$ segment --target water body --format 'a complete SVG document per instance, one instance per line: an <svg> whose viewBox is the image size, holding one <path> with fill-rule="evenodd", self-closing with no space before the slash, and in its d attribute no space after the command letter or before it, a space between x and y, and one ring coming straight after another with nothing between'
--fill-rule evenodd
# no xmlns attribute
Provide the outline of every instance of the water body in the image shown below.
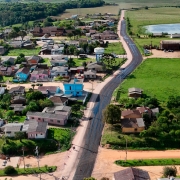
<svg viewBox="0 0 180 180"><path fill-rule="evenodd" d="M148 33L163 33L161 32L171 34L180 33L180 24L160 24L158 25L151 25L145 26L147 34Z"/></svg>

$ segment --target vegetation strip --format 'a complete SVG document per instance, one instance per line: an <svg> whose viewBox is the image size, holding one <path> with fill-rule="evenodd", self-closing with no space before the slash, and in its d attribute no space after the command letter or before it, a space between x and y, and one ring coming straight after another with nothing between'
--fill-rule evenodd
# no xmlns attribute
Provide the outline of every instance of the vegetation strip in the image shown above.
<svg viewBox="0 0 180 180"><path fill-rule="evenodd" d="M115 161L115 165L116 164L120 166L126 167L139 166L155 166L170 165L180 165L180 159L142 159L144 160L140 159L142 160L127 160L126 162L123 160L124 161L120 160Z"/></svg>

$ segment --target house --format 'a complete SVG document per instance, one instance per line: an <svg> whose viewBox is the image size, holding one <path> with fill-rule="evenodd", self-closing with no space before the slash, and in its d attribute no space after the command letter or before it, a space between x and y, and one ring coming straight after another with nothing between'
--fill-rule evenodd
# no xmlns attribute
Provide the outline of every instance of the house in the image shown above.
<svg viewBox="0 0 180 180"><path fill-rule="evenodd" d="M24 123L22 132L23 131L25 131L27 133L28 139L41 139L46 138L47 134L48 124L48 122L44 122L43 120L43 122L34 120L26 120Z"/></svg>
<svg viewBox="0 0 180 180"><path fill-rule="evenodd" d="M25 97L21 95L17 95L16 97L15 95L11 101L12 104L25 104L26 102L26 98Z"/></svg>
<svg viewBox="0 0 180 180"><path fill-rule="evenodd" d="M42 58L39 56L34 55L27 58L27 63L30 65L37 65Z"/></svg>
<svg viewBox="0 0 180 180"><path fill-rule="evenodd" d="M21 114L22 112L22 111L27 107L22 105L24 104L11 104L10 107L16 114Z"/></svg>
<svg viewBox="0 0 180 180"><path fill-rule="evenodd" d="M69 72L73 74L78 73L83 73L84 71L84 67L82 66L78 66L80 67L71 67L69 70Z"/></svg>
<svg viewBox="0 0 180 180"><path fill-rule="evenodd" d="M58 114L62 112L67 112L68 114L68 119L71 113L71 107L69 106L55 106L53 107L48 107L44 108L42 112L45 113Z"/></svg>
<svg viewBox="0 0 180 180"><path fill-rule="evenodd" d="M0 46L0 55L3 55L7 50L4 46Z"/></svg>
<svg viewBox="0 0 180 180"><path fill-rule="evenodd" d="M160 49L173 50L180 50L180 40L164 40L160 41Z"/></svg>
<svg viewBox="0 0 180 180"><path fill-rule="evenodd" d="M55 76L68 76L68 67L62 66L56 66L58 67L53 67L50 72L50 74L52 78Z"/></svg>
<svg viewBox="0 0 180 180"><path fill-rule="evenodd" d="M174 34L172 34L171 33L170 38L180 38L180 34L178 33Z"/></svg>
<svg viewBox="0 0 180 180"><path fill-rule="evenodd" d="M158 107L156 108L151 109L152 113L152 114L155 118L159 113L159 108Z"/></svg>
<svg viewBox="0 0 180 180"><path fill-rule="evenodd" d="M66 112L61 112L61 114L54 114L48 113L36 112L32 112L28 111L26 115L29 121L30 120L35 120L39 122L48 122L48 124L57 125L65 125L67 123L68 117L68 113Z"/></svg>
<svg viewBox="0 0 180 180"><path fill-rule="evenodd" d="M16 132L18 132L22 131L23 125L23 123L10 123L6 124L0 128L4 131L6 137L14 137Z"/></svg>
<svg viewBox="0 0 180 180"><path fill-rule="evenodd" d="M68 98L67 97L57 96L53 96L49 98L52 102L53 102L54 106L64 106L68 104Z"/></svg>
<svg viewBox="0 0 180 180"><path fill-rule="evenodd" d="M1 63L3 65L7 64L10 65L14 65L15 61L15 58L11 57L6 57L8 58L3 59Z"/></svg>
<svg viewBox="0 0 180 180"><path fill-rule="evenodd" d="M138 88L136 88L132 87L134 88L129 88L128 91L128 96L134 98L138 98L142 96L142 94L143 90Z"/></svg>
<svg viewBox="0 0 180 180"><path fill-rule="evenodd" d="M67 64L68 58L67 56L61 55L59 56L51 56L51 58L50 62L52 66L63 66Z"/></svg>
<svg viewBox="0 0 180 180"><path fill-rule="evenodd" d="M52 95L59 94L61 91L59 86L39 86L38 89L38 91L42 92L42 94L50 96Z"/></svg>
<svg viewBox="0 0 180 180"><path fill-rule="evenodd" d="M64 53L64 47L58 47L51 49L51 55L59 55Z"/></svg>
<svg viewBox="0 0 180 180"><path fill-rule="evenodd" d="M44 81L42 82L47 81L49 80L49 74L50 76L49 70L45 69L42 69L38 68L34 70L31 74L30 81L34 82L39 81Z"/></svg>
<svg viewBox="0 0 180 180"><path fill-rule="evenodd" d="M5 76L11 76L13 72L13 68L12 67L0 66L0 75Z"/></svg>
<svg viewBox="0 0 180 180"><path fill-rule="evenodd" d="M136 108L140 113L142 116L142 118L144 114L148 114L151 119L152 115L152 110L150 108L142 106L143 107L138 107Z"/></svg>
<svg viewBox="0 0 180 180"><path fill-rule="evenodd" d="M4 94L5 92L5 87L0 87L0 95Z"/></svg>
<svg viewBox="0 0 180 180"><path fill-rule="evenodd" d="M39 53L39 55L50 55L51 54L52 46L48 46L46 47L42 47Z"/></svg>
<svg viewBox="0 0 180 180"><path fill-rule="evenodd" d="M126 119L129 118L127 119L136 118L142 118L142 117L141 113L137 110L131 110L127 109L129 110L123 110L121 113L121 119Z"/></svg>
<svg viewBox="0 0 180 180"><path fill-rule="evenodd" d="M90 70L95 70L97 72L101 72L105 70L105 65L101 63L95 62L91 62L93 63L89 63L87 66L87 69Z"/></svg>
<svg viewBox="0 0 180 180"><path fill-rule="evenodd" d="M96 77L96 71L92 70L87 70L89 71L84 71L84 78L87 79L95 79Z"/></svg>
<svg viewBox="0 0 180 180"><path fill-rule="evenodd" d="M30 73L30 68L24 67L20 69L15 73L15 79L12 80L15 82L27 81L28 78Z"/></svg>
<svg viewBox="0 0 180 180"><path fill-rule="evenodd" d="M18 86L11 88L8 93L14 95L18 95L19 94L23 95L25 91L25 87L23 86Z"/></svg>
<svg viewBox="0 0 180 180"><path fill-rule="evenodd" d="M82 96L83 94L83 79L78 79L74 78L76 79L72 80L68 83L63 83L64 90L64 94L67 95L78 96Z"/></svg>
<svg viewBox="0 0 180 180"><path fill-rule="evenodd" d="M114 175L113 180L150 180L150 177L147 171L137 168L129 167L131 168L127 168L123 170L121 170L119 171L114 173Z"/></svg>
<svg viewBox="0 0 180 180"><path fill-rule="evenodd" d="M122 132L125 133L138 133L144 130L145 130L145 125L143 119L144 118L137 118L135 119L121 119L121 124Z"/></svg>

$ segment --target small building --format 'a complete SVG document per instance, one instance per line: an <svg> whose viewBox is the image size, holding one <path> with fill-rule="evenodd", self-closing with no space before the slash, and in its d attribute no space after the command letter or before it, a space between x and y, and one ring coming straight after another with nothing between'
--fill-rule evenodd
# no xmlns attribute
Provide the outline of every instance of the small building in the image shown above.
<svg viewBox="0 0 180 180"><path fill-rule="evenodd" d="M59 55L64 53L64 47L58 47L60 48L55 48L51 49L51 55Z"/></svg>
<svg viewBox="0 0 180 180"><path fill-rule="evenodd" d="M0 128L4 131L6 137L14 137L15 135L15 133L20 132L21 132L23 127L23 123L10 123L6 124Z"/></svg>
<svg viewBox="0 0 180 180"><path fill-rule="evenodd" d="M178 33L174 33L176 34L172 34L171 33L170 38L180 38L180 34Z"/></svg>
<svg viewBox="0 0 180 180"><path fill-rule="evenodd" d="M53 67L50 72L50 76L53 78L55 76L66 76L67 78L68 74L68 67L62 66L56 66L58 67Z"/></svg>
<svg viewBox="0 0 180 180"><path fill-rule="evenodd" d="M137 168L129 167L131 168L127 168L123 170L121 170L119 171L114 173L113 180L150 180L150 177L148 172L144 170Z"/></svg>
<svg viewBox="0 0 180 180"><path fill-rule="evenodd" d="M145 125L143 119L144 118L137 118L135 119L121 119L121 124L122 132L125 133L138 133L144 130L145 130Z"/></svg>
<svg viewBox="0 0 180 180"><path fill-rule="evenodd" d="M30 65L37 65L42 58L39 56L34 55L27 58L28 65L29 64Z"/></svg>
<svg viewBox="0 0 180 180"><path fill-rule="evenodd" d="M13 72L13 68L11 67L4 66L0 66L0 75L5 76L11 76Z"/></svg>
<svg viewBox="0 0 180 180"><path fill-rule="evenodd" d="M83 73L84 71L84 67L82 66L78 66L80 67L71 67L69 70L70 73L74 74L79 73Z"/></svg>
<svg viewBox="0 0 180 180"><path fill-rule="evenodd" d="M152 114L155 118L159 113L159 108L158 107L156 108L151 109L152 113Z"/></svg>
<svg viewBox="0 0 180 180"><path fill-rule="evenodd" d="M22 105L24 104L11 104L10 107L15 113L16 114L21 114L22 112L22 111L27 107Z"/></svg>
<svg viewBox="0 0 180 180"><path fill-rule="evenodd" d="M87 79L95 79L96 77L96 71L92 70L87 70L89 71L84 71L84 78Z"/></svg>
<svg viewBox="0 0 180 180"><path fill-rule="evenodd" d="M149 107L145 107L143 106L141 107L140 107L135 108L139 111L142 116L142 118L144 114L148 114L151 119L152 115L152 111Z"/></svg>
<svg viewBox="0 0 180 180"><path fill-rule="evenodd" d="M23 95L25 92L25 87L23 86L18 86L11 88L8 93L14 95L18 95L19 94Z"/></svg>
<svg viewBox="0 0 180 180"><path fill-rule="evenodd" d="M16 78L12 80L15 82L18 82L27 81L28 78L30 73L30 68L24 67L20 69L16 72L15 77Z"/></svg>
<svg viewBox="0 0 180 180"><path fill-rule="evenodd" d="M61 112L61 114L54 114L48 113L36 112L32 112L28 111L26 115L29 121L30 120L35 120L39 122L48 122L48 124L57 125L62 125L62 126L66 124L68 119L68 113L66 112Z"/></svg>
<svg viewBox="0 0 180 180"><path fill-rule="evenodd" d="M67 97L57 96L53 96L49 98L54 104L54 106L66 106L68 103L68 98Z"/></svg>
<svg viewBox="0 0 180 180"><path fill-rule="evenodd" d="M58 114L62 112L67 112L68 114L68 119L71 113L71 107L69 106L55 106L53 107L48 107L44 108L42 112L45 113Z"/></svg>
<svg viewBox="0 0 180 180"><path fill-rule="evenodd" d="M128 96L134 98L138 98L142 96L143 90L138 88L136 88L132 87L134 88L129 88L128 91Z"/></svg>
<svg viewBox="0 0 180 180"><path fill-rule="evenodd" d="M6 54L5 53L7 50L4 46L0 46L0 55Z"/></svg>
<svg viewBox="0 0 180 180"><path fill-rule="evenodd" d="M0 87L0 95L4 94L5 92L5 87Z"/></svg>
<svg viewBox="0 0 180 180"><path fill-rule="evenodd" d="M180 50L180 40L162 40L164 41L160 41L160 49L173 50Z"/></svg>
<svg viewBox="0 0 180 180"><path fill-rule="evenodd" d="M22 132L23 131L25 131L27 133L28 137L28 139L42 139L46 138L47 134L48 124L48 122L41 122L34 120L26 120L24 123Z"/></svg>
<svg viewBox="0 0 180 180"><path fill-rule="evenodd" d="M49 77L50 73L48 69L42 69L38 68L34 70L31 74L30 81L34 82L38 81L42 81L45 82L49 81Z"/></svg>
<svg viewBox="0 0 180 180"><path fill-rule="evenodd" d="M8 65L14 65L15 61L15 58L11 57L6 57L8 58L3 59L1 63L3 65L7 64Z"/></svg>
<svg viewBox="0 0 180 180"><path fill-rule="evenodd" d="M38 89L38 91L42 92L42 94L49 96L47 97L57 94L59 94L61 91L59 86L39 86Z"/></svg>
<svg viewBox="0 0 180 180"><path fill-rule="evenodd" d="M67 95L78 96L82 96L83 94L83 79L78 79L74 78L76 79L72 80L68 83L63 83L64 89L64 94Z"/></svg>
<svg viewBox="0 0 180 180"><path fill-rule="evenodd" d="M90 70L95 70L97 72L101 72L105 71L105 65L101 63L95 62L91 63L90 62L87 66L87 69Z"/></svg>
<svg viewBox="0 0 180 180"><path fill-rule="evenodd" d="M141 113L137 110L133 110L127 109L129 110L123 110L121 113L121 119L125 119L138 118L142 118L142 117Z"/></svg>
<svg viewBox="0 0 180 180"><path fill-rule="evenodd" d="M26 102L26 98L25 97L21 95L17 95L16 97L15 95L11 101L12 104L25 104Z"/></svg>

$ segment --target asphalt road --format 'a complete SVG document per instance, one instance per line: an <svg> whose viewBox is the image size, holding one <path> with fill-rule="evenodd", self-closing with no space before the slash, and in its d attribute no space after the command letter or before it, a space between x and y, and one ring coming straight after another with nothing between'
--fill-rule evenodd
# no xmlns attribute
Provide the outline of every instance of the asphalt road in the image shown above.
<svg viewBox="0 0 180 180"><path fill-rule="evenodd" d="M103 127L104 125L101 120L102 116L102 112L105 107L109 104L112 96L113 91L114 91L127 75L131 73L142 61L142 57L138 49L134 43L131 39L126 33L126 24L125 20L122 20L120 33L123 37L129 48L132 54L132 60L130 64L126 67L121 68L119 69L119 73L107 84L106 84L100 92L100 94L93 94L94 98L95 99L96 99L95 105L91 111L90 119L87 128L84 140L84 142L81 148L80 148L78 160L75 166L77 167L76 170L73 180L81 180L85 177L87 177L91 176L96 159L97 154L100 143Z"/></svg>

